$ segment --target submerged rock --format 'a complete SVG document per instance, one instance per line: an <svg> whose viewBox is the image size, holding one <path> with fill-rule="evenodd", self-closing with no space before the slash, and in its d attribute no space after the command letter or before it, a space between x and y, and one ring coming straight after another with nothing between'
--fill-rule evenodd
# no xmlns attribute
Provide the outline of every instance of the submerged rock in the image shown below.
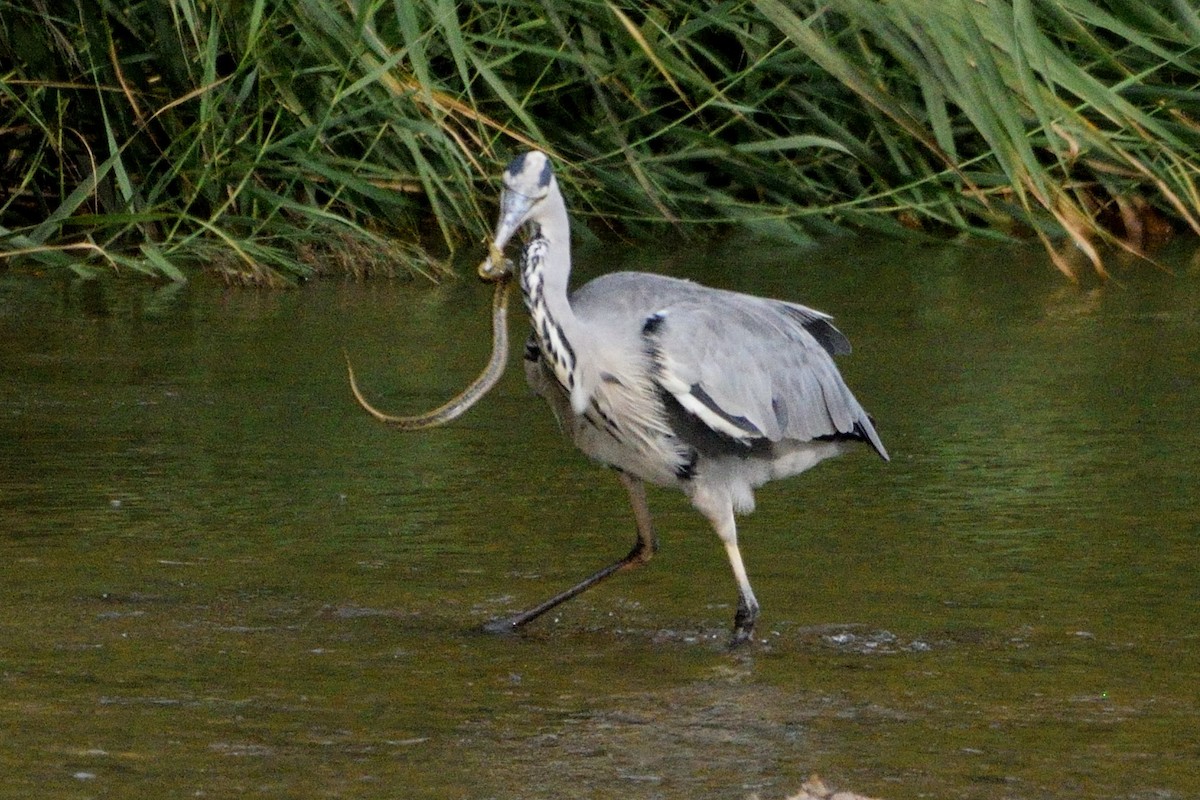
<svg viewBox="0 0 1200 800"><path fill-rule="evenodd" d="M803 784L799 793L791 796L786 800L873 800L871 798L848 791L832 791L819 776L813 775Z"/></svg>

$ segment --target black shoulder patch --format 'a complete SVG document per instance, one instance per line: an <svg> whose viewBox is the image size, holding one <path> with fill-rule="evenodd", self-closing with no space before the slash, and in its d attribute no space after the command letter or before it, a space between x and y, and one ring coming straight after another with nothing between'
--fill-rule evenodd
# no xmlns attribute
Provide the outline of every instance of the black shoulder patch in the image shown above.
<svg viewBox="0 0 1200 800"><path fill-rule="evenodd" d="M665 314L659 313L655 313L646 318L643 324L641 332L643 336L651 336L656 334L662 325L666 318Z"/></svg>

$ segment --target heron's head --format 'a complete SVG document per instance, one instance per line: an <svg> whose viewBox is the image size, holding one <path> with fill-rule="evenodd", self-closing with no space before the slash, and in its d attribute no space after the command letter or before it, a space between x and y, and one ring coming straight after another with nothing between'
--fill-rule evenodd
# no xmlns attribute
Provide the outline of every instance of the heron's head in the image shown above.
<svg viewBox="0 0 1200 800"><path fill-rule="evenodd" d="M539 151L533 150L519 155L510 162L503 175L503 186L500 197L500 211L492 242L489 246L489 256L479 268L480 276L489 279L496 279L511 272L511 264L503 256L503 249L514 235L526 222L535 217L546 200L557 188L550 160L547 155Z"/></svg>

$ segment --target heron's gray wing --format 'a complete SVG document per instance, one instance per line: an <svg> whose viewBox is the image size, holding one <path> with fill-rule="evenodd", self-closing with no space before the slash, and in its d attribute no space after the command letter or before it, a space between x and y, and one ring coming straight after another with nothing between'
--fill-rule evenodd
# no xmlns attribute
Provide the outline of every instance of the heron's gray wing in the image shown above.
<svg viewBox="0 0 1200 800"><path fill-rule="evenodd" d="M710 296L672 303L646 318L641 332L656 367L656 379L685 409L713 430L740 441L792 439L802 441L840 435L858 436L867 439L881 455L885 453L868 415L850 392L832 360L832 353L849 352L849 343L824 314L797 305L725 292L713 292Z"/></svg>

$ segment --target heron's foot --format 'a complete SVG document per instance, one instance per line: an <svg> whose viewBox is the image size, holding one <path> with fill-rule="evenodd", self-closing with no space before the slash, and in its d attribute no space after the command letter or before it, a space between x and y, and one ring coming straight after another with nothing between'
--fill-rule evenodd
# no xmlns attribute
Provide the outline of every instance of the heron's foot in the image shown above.
<svg viewBox="0 0 1200 800"><path fill-rule="evenodd" d="M513 635L517 633L519 629L519 624L516 618L505 618L490 620L482 626L482 630L487 633L497 635Z"/></svg>
<svg viewBox="0 0 1200 800"><path fill-rule="evenodd" d="M728 645L730 650L736 649L752 641L753 637L753 625L748 626L735 625L731 638Z"/></svg>
<svg viewBox="0 0 1200 800"><path fill-rule="evenodd" d="M735 617L733 633L730 643L730 649L738 647L752 640L755 624L759 609L757 602L746 602L740 599Z"/></svg>

